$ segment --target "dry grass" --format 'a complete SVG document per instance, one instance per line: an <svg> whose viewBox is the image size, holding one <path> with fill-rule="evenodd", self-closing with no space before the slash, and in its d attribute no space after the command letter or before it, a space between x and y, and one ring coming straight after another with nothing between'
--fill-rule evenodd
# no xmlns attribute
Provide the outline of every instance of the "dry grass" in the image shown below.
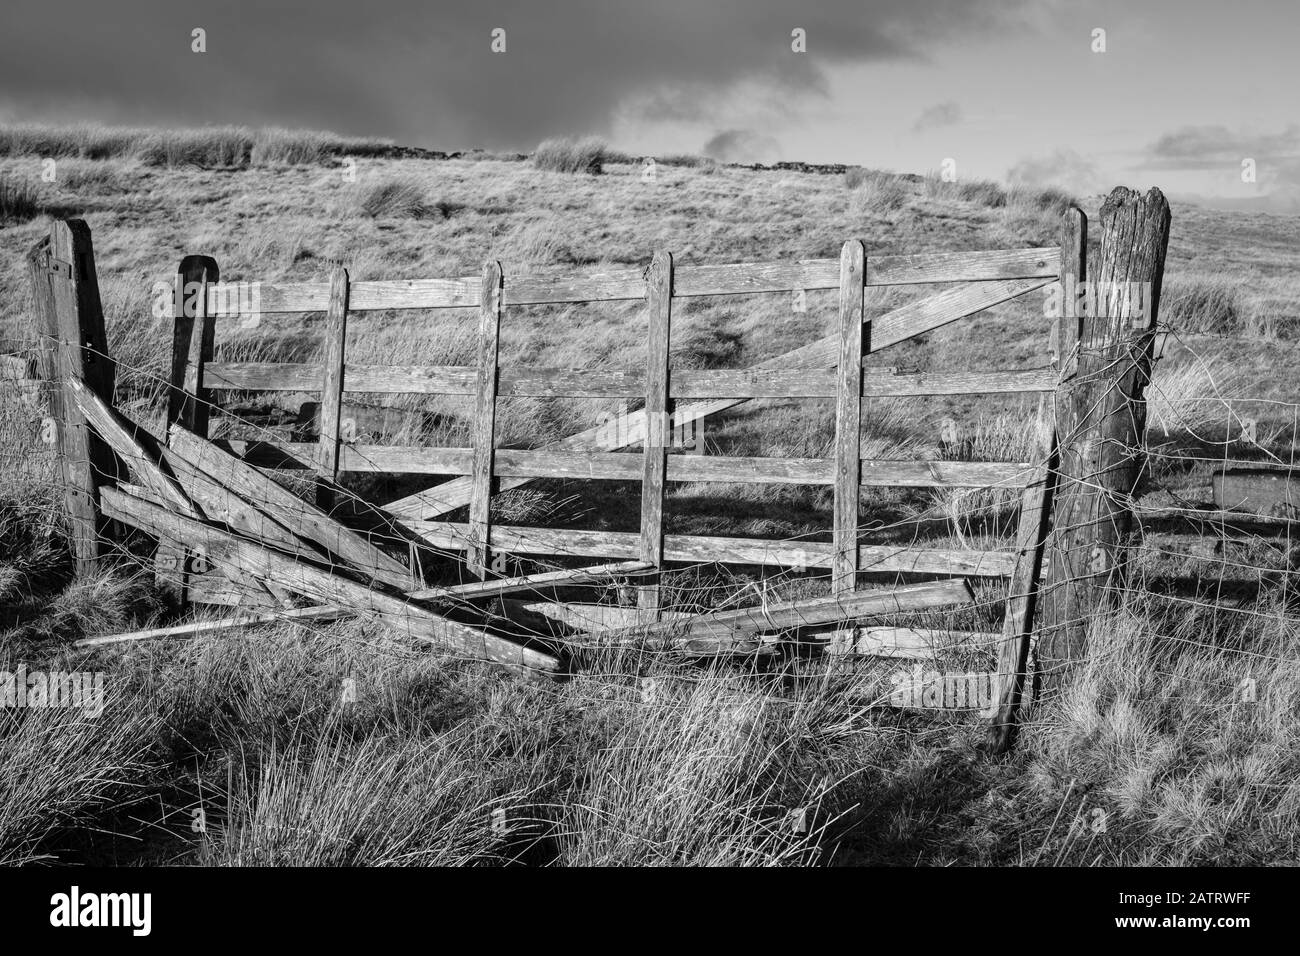
<svg viewBox="0 0 1300 956"><path fill-rule="evenodd" d="M602 174L604 163L617 161L616 157L610 156L607 144L596 138L588 138L580 140L560 139L549 139L539 144L532 156L532 163L539 169L558 172L573 173Z"/></svg>

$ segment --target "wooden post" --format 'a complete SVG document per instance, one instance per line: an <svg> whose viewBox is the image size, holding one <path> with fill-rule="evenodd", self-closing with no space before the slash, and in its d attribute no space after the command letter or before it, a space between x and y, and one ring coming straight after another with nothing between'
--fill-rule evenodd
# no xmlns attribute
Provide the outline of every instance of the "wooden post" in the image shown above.
<svg viewBox="0 0 1300 956"><path fill-rule="evenodd" d="M991 753L1004 753L1013 746L1021 710L1031 704L1039 668L1030 669L1030 656L1045 548L1050 529L1050 515L1058 468L1056 396L1044 392L1039 404L1038 424L1042 438L1035 475L1022 496L1016 562L1008 583L1008 596L997 673L997 713L991 718L985 746ZM1071 300L1087 276L1087 217L1081 209L1072 206L1062 217L1059 279L1063 302ZM1073 310L1061 309L1051 327L1052 365L1058 370L1075 368L1081 323Z"/></svg>
<svg viewBox="0 0 1300 956"><path fill-rule="evenodd" d="M475 415L472 436L472 493L469 512L469 543L467 561L470 570L482 579L486 579L489 557L490 525L490 507L494 474L495 450L495 416L498 382L499 337L502 305L503 274L501 264L494 261L484 265L481 297Z"/></svg>
<svg viewBox="0 0 1300 956"><path fill-rule="evenodd" d="M834 491L832 589L837 594L855 590L859 561L858 535L859 519L859 490L861 471L861 423L864 340L864 317L865 248L861 240L849 240L843 245L840 268L840 339L836 407L835 480Z"/></svg>
<svg viewBox="0 0 1300 956"><path fill-rule="evenodd" d="M647 301L649 324L646 387L644 460L640 530L640 559L660 569L663 557L663 511L668 447L671 439L668 391L671 306L674 267L671 252L660 251L655 253L647 275ZM658 574L654 574L648 583L638 588L638 606L648 611L657 620L662 607Z"/></svg>
<svg viewBox="0 0 1300 956"><path fill-rule="evenodd" d="M215 324L208 308L209 286L219 282L220 273L216 261L209 256L189 255L181 259L176 276L173 301L173 342L170 387L168 394L167 425L178 424L201 437L207 438L210 415L211 393L203 384L204 367L214 354ZM181 542L160 540L155 556L155 580L160 592L174 607L179 608L186 602L189 576L195 558Z"/></svg>
<svg viewBox="0 0 1300 956"><path fill-rule="evenodd" d="M94 572L101 553L106 526L99 508L99 487L116 479L116 461L110 449L90 430L63 383L70 379L82 381L98 396L111 403L116 372L108 351L90 230L83 220L54 221L47 239L38 242L29 255L28 264L33 286L42 348L38 363L39 373L46 383L46 400L63 477L65 506L71 521L71 543L78 577Z"/></svg>
<svg viewBox="0 0 1300 956"><path fill-rule="evenodd" d="M349 275L340 263L331 270L330 283L330 295L324 324L322 357L323 373L321 401L319 407L318 445L316 459L317 470L324 481L316 483L316 505L328 513L336 504L333 489L339 469L346 345L346 334L349 288Z"/></svg>
<svg viewBox="0 0 1300 956"><path fill-rule="evenodd" d="M1068 664L1085 656L1087 621L1104 608L1107 581L1123 581L1123 549L1132 527L1131 503L1142 474L1146 414L1144 391L1150 373L1151 357L1170 222L1169 204L1155 187L1145 195L1118 186L1102 205L1100 255L1089 267L1088 294L1064 306L1071 311L1082 301L1077 366L1066 365L1057 398L1059 461L1058 489L1054 499L1048 580L1043 595L1043 632L1038 645L1037 669L1045 691L1055 686Z"/></svg>

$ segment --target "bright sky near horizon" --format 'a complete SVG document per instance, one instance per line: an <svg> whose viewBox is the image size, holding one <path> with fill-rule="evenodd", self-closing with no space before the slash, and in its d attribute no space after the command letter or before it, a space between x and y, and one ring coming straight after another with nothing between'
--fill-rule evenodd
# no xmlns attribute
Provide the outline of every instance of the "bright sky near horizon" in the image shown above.
<svg viewBox="0 0 1300 956"><path fill-rule="evenodd" d="M1122 183L1225 206L1300 213L1300 127L1295 104L1300 5L1290 0L647 0L399 0L194 3L189 0L6 0L0 28L0 121L202 125L212 123L314 127L448 150L475 147L528 150L545 136L596 134L629 151L646 155L704 151L725 160L843 162L923 173L952 160L958 175L1058 184L1084 194ZM1254 160L1254 181L1242 181L1244 160ZM492 50L496 29L504 30L504 52ZM204 52L195 52L194 29L204 30ZM804 51L795 51L794 30L804 30Z"/></svg>

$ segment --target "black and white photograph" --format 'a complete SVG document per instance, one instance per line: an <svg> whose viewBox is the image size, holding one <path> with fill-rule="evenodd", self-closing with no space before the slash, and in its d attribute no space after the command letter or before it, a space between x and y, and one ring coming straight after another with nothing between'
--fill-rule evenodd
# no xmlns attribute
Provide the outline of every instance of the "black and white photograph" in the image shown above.
<svg viewBox="0 0 1300 956"><path fill-rule="evenodd" d="M1030 932L1241 943L1280 914L1276 875L1300 863L1300 217L1300 8L1285 0L68 0L4 0L0 12L0 866L5 923L82 940L187 940L210 931L193 900L276 918L268 939L333 931L301 915L409 893L367 936L387 943L429 917L458 922L457 886L497 921L540 928L578 898L681 909L734 895L754 910L862 908L966 939L1027 943ZM565 875L606 868L640 872L634 884ZM723 886L663 870L730 870Z"/></svg>

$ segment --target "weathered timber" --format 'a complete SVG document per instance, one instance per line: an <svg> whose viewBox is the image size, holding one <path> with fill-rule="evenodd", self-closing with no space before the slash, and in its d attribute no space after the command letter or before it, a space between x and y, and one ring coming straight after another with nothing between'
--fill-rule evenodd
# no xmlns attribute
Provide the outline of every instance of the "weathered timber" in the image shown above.
<svg viewBox="0 0 1300 956"><path fill-rule="evenodd" d="M1143 469L1146 410L1144 392L1150 373L1151 355L1170 221L1169 205L1159 190L1152 188L1145 196L1121 186L1110 193L1101 210L1101 240L1097 259L1088 263L1088 278L1098 289L1096 314L1082 316L1077 366L1058 392L1059 480L1054 500L1047 586L1043 590L1042 635L1037 645L1036 672L1042 675L1046 692L1070 664L1085 656L1087 624L1104 610L1108 583L1123 554L1123 546L1132 529L1132 503Z"/></svg>
<svg viewBox="0 0 1300 956"><path fill-rule="evenodd" d="M849 240L843 245L841 257L841 281L839 298L840 334L835 422L834 490L832 526L833 543L832 588L836 595L855 590L858 565L859 494L861 471L862 361L864 350L864 298L863 279L866 269L865 248L861 240Z"/></svg>
<svg viewBox="0 0 1300 956"><path fill-rule="evenodd" d="M374 615L389 626L412 637L474 658L493 661L521 674L550 673L559 670L559 661L550 654L518 644L476 627L456 622L406 599L351 580L303 560L292 558L201 522L179 516L145 501L106 487L103 493L105 513L154 535L165 535L203 548L214 564L232 564L260 579L267 580L323 604L346 608L350 613Z"/></svg>
<svg viewBox="0 0 1300 956"><path fill-rule="evenodd" d="M1044 278L1055 275L1060 249L1050 248L879 256L869 279L872 286ZM839 265L836 259L680 267L675 296L767 293L839 288ZM644 296L644 278L641 269L536 272L511 278L510 301L515 305L634 300ZM353 285L351 306L353 311L479 307L481 290L479 276L448 279L359 281ZM328 283L261 283L256 307L261 314L323 311L328 305ZM237 289L218 286L208 291L210 313L219 316L243 316L244 298Z"/></svg>

